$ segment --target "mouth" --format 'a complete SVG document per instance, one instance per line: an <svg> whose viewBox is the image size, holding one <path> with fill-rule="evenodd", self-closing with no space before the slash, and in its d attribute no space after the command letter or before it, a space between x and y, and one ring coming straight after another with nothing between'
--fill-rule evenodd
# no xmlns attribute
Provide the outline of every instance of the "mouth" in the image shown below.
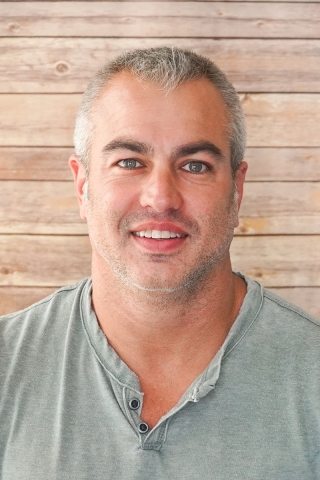
<svg viewBox="0 0 320 480"><path fill-rule="evenodd" d="M181 247L189 235L180 228L174 225L166 225L147 225L138 227L131 232L132 237L136 245L143 250L149 253L159 254L172 253Z"/></svg>
<svg viewBox="0 0 320 480"><path fill-rule="evenodd" d="M151 238L157 240L163 240L175 238L184 238L188 235L176 233L172 231L166 230L157 230L153 229L155 230L144 230L136 231L132 232L133 235L138 237L145 238Z"/></svg>

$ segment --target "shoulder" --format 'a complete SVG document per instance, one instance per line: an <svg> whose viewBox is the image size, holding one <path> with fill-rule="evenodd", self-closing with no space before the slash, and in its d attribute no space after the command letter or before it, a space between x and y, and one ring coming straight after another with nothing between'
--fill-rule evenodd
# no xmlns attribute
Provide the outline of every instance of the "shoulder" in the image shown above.
<svg viewBox="0 0 320 480"><path fill-rule="evenodd" d="M247 276L240 274L247 284L247 293L242 308L242 314L247 318L247 322L251 319L246 335L247 340L252 339L255 345L259 345L259 349L266 348L269 353L274 349L273 351L288 358L294 356L300 356L301 363L304 360L320 361L320 321L294 304L277 295L265 288L258 282Z"/></svg>
<svg viewBox="0 0 320 480"><path fill-rule="evenodd" d="M278 315L284 320L288 320L292 322L291 326L296 325L303 326L303 328L310 328L320 333L320 320L312 316L299 307L292 303L277 295L263 287L262 286L263 302L263 307L266 314L273 315Z"/></svg>
<svg viewBox="0 0 320 480"><path fill-rule="evenodd" d="M298 357L301 364L310 362L314 363L320 361L320 321L297 306L276 295L268 290L262 287L262 299L261 308L257 319L259 327L263 332L265 340L270 347L274 347L276 352L282 351L286 358Z"/></svg>
<svg viewBox="0 0 320 480"><path fill-rule="evenodd" d="M79 299L84 286L88 283L89 279L85 279L77 284L63 287L47 297L23 310L0 317L0 348L7 346L12 342L16 345L19 338L26 337L34 337L52 328L56 324L66 323L72 309L75 304L79 303Z"/></svg>

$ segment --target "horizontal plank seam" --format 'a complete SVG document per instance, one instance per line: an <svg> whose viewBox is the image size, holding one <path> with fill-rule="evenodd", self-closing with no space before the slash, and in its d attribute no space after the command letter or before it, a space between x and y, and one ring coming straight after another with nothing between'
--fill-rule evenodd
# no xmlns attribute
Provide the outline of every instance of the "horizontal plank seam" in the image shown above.
<svg viewBox="0 0 320 480"><path fill-rule="evenodd" d="M141 39L139 40L152 39L156 40L171 39L190 39L199 40L203 39L220 40L227 40L229 39L236 40L302 40L313 41L320 40L320 36L311 36L313 37L305 36L282 36L276 37L270 36L266 37L260 36L251 36L247 37L233 36L232 35L226 36L193 36L189 35L173 36L129 36L131 37L123 36L98 36L82 37L69 35L61 36L58 35L53 37L51 36L21 36L16 35L12 36L2 36L0 33L0 38L11 38L28 39L30 38L35 39L39 38L40 39L83 39L109 39L130 40ZM240 2L234 2L238 4Z"/></svg>
<svg viewBox="0 0 320 480"><path fill-rule="evenodd" d="M50 40L59 39L63 40L68 38L83 41L87 40L106 39L115 39L120 41L135 40L136 36L103 36L68 36L34 36L30 35L18 36L17 35L13 36L5 36L0 34L1 38L5 40L20 39L30 39L34 40L39 39L43 39ZM235 37L225 36L211 36L207 37L197 36L192 36L188 35L186 38L202 40L204 38L214 40L229 40L227 39L236 40L260 40L272 43L275 40L285 40L289 41L303 40L307 42L316 42L320 40L320 36L312 37L268 37L254 36L247 37L239 36ZM157 36L137 37L140 38L149 39L149 38L161 40L166 39L178 39L182 37L170 35L165 37L161 36ZM73 0L64 0L68 2ZM279 2L271 2L275 4ZM227 1L226 3L232 3ZM238 4L239 2L233 2Z"/></svg>

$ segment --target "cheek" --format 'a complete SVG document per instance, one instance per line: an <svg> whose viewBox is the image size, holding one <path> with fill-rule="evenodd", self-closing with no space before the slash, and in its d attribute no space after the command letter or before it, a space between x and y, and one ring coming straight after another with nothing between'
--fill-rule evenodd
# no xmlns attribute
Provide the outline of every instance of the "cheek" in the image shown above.
<svg viewBox="0 0 320 480"><path fill-rule="evenodd" d="M109 183L102 188L93 192L89 190L89 195L88 204L90 212L95 219L102 224L118 221L126 215L133 207L136 201L137 195L136 189L129 188L117 182L118 183Z"/></svg>
<svg viewBox="0 0 320 480"><path fill-rule="evenodd" d="M210 187L205 190L203 189L193 189L193 191L185 195L185 204L188 209L192 215L199 215L203 217L208 217L212 216L223 215L227 210L228 205L230 204L229 196L230 195L226 196L225 192L220 192L219 189Z"/></svg>

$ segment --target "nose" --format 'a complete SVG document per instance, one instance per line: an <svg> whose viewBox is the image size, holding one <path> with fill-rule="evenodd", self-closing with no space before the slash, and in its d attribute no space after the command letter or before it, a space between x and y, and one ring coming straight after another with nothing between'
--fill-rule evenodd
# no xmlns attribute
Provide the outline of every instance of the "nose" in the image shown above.
<svg viewBox="0 0 320 480"><path fill-rule="evenodd" d="M173 171L168 167L154 167L152 171L145 179L140 198L140 203L142 207L149 207L157 213L164 212L170 210L176 210L180 208L183 201L181 193L179 190L178 179Z"/></svg>

